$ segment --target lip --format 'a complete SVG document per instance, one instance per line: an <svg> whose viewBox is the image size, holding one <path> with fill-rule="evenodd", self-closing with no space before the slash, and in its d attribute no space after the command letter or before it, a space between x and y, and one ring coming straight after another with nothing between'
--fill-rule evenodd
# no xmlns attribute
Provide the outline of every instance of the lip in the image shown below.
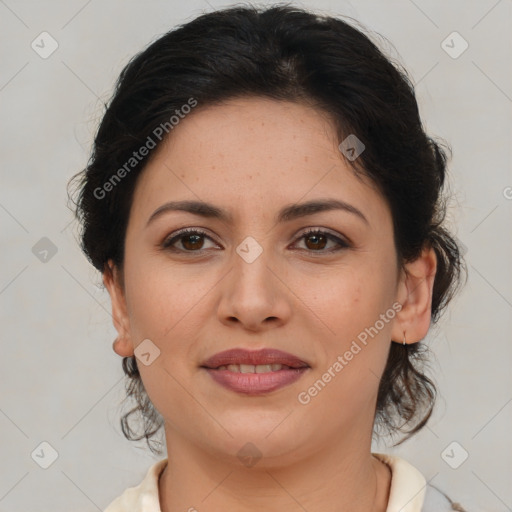
<svg viewBox="0 0 512 512"><path fill-rule="evenodd" d="M298 380L310 367L307 363L288 353L273 349L263 349L255 351L251 351L244 349L232 349L214 355L203 363L202 368L206 370L215 382L232 391L247 395L259 395L268 393L289 385ZM278 370L261 373L241 373L219 368L219 366L238 365L242 364L251 365L257 365L280 364L289 367Z"/></svg>
<svg viewBox="0 0 512 512"><path fill-rule="evenodd" d="M216 369L222 366L233 364L261 365L270 364L280 364L288 366L293 369L301 369L309 367L309 365L292 354L275 349L270 349L250 350L237 348L218 353L206 360L201 366L208 369Z"/></svg>
<svg viewBox="0 0 512 512"><path fill-rule="evenodd" d="M215 382L228 389L235 392L247 395L260 395L272 392L289 385L298 380L304 373L308 371L309 367L294 369L284 369L263 373L238 373L227 370L222 370L207 368L205 369Z"/></svg>

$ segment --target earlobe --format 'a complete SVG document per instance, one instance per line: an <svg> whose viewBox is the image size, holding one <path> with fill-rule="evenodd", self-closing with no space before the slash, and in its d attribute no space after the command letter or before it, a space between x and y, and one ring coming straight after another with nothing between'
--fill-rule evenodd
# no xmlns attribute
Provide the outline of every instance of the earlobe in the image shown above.
<svg viewBox="0 0 512 512"><path fill-rule="evenodd" d="M403 308L397 313L392 331L392 340L401 344L405 336L407 344L415 343L423 339L426 335L430 326L433 288L437 265L437 259L434 249L429 247L424 249L417 259L405 265L405 269L398 290L398 300Z"/></svg>
<svg viewBox="0 0 512 512"><path fill-rule="evenodd" d="M115 328L118 332L118 336L113 344L113 349L119 356L133 356L134 350L130 335L130 329L129 318L127 310L125 296L119 269L118 270L110 259L103 273L103 282L111 298L113 323Z"/></svg>
<svg viewBox="0 0 512 512"><path fill-rule="evenodd" d="M126 338L118 336L115 340L112 345L114 352L120 356L124 357L128 357L134 355L134 350L132 344Z"/></svg>

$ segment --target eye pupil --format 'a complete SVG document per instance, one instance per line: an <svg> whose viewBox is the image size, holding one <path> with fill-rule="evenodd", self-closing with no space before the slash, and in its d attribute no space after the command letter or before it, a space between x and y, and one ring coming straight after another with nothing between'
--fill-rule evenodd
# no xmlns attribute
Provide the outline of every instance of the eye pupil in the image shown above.
<svg viewBox="0 0 512 512"><path fill-rule="evenodd" d="M201 243L199 247L197 244L200 239L202 239L202 235L196 235L192 234L183 237L183 241L182 243L185 248L190 249L196 249L201 246L203 245ZM192 242L191 247L187 247L189 239L194 239L194 242Z"/></svg>
<svg viewBox="0 0 512 512"><path fill-rule="evenodd" d="M307 236L306 240L312 240L310 239L317 240L313 242L313 245L318 245L320 242L321 246L322 247L313 247L316 249L323 249L325 246L325 242L327 241L327 237L325 235L319 234L312 234L308 236ZM324 243L318 241L319 239L323 241ZM309 245L308 248L310 248Z"/></svg>

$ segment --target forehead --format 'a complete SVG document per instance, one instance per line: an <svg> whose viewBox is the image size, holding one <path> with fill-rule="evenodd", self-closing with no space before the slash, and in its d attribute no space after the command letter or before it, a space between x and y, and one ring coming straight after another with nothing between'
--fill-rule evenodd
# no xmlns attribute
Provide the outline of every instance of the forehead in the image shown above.
<svg viewBox="0 0 512 512"><path fill-rule="evenodd" d="M372 184L356 176L354 171L343 158L338 147L338 140L332 123L324 113L302 104L258 98L237 98L218 105L203 108L199 106L176 125L162 144L156 149L139 180L134 199L134 207L156 207L169 200L186 199L201 200L220 205L225 209L240 214L268 213L288 203L330 197L364 205L369 215L382 215L385 208L383 199Z"/></svg>

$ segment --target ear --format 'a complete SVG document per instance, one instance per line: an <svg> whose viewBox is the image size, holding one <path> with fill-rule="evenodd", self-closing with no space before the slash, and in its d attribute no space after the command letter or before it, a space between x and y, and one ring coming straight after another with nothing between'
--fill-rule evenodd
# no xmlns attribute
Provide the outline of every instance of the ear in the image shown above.
<svg viewBox="0 0 512 512"><path fill-rule="evenodd" d="M123 283L121 274L118 268L113 263L110 259L103 273L103 282L109 293L111 299L113 323L118 333L118 337L114 343L113 348L116 353L121 356L130 356L134 354L134 349L130 334L130 329L129 316L127 310Z"/></svg>
<svg viewBox="0 0 512 512"><path fill-rule="evenodd" d="M406 264L397 289L397 299L403 308L396 314L392 330L392 340L398 343L402 343L405 335L406 343L414 343L423 339L426 335L430 326L431 318L431 309L434 280L437 268L437 258L433 248L429 247L424 249L419 257L415 260Z"/></svg>

